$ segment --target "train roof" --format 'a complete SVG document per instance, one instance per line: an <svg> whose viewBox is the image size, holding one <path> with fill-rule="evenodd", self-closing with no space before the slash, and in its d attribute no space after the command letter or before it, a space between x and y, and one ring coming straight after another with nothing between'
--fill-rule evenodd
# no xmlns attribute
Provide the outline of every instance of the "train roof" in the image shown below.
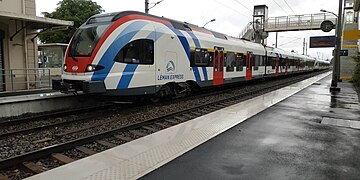
<svg viewBox="0 0 360 180"><path fill-rule="evenodd" d="M255 43L242 39L225 35L225 34L210 30L187 22L183 22L163 17L161 17L136 11L123 11L121 12L117 12L101 14L98 14L91 17L86 21L85 25L89 24L98 23L110 22L114 22L123 17L130 15L140 15L148 17L154 18L163 22L164 23L171 24L174 28L185 31L194 31L210 35L212 35L216 38L224 40L236 41L240 41L244 44L247 44L247 47L251 47L255 48L263 45ZM270 47L266 47L267 52L268 50L268 55L272 56L276 56L277 52L279 54L284 58L289 57L297 57L303 59L310 60L316 60L310 57L297 54L292 52L286 51L282 49Z"/></svg>
<svg viewBox="0 0 360 180"><path fill-rule="evenodd" d="M227 40L228 39L227 35L201 27L198 26L187 22L183 22L163 17L156 16L136 11L124 11L122 12L117 12L101 14L98 14L91 17L86 21L85 25L89 24L107 22L114 22L119 19L128 15L140 15L155 18L163 21L167 21L169 23L175 28L180 30L189 31L196 31L204 33L211 34L215 37L221 39Z"/></svg>

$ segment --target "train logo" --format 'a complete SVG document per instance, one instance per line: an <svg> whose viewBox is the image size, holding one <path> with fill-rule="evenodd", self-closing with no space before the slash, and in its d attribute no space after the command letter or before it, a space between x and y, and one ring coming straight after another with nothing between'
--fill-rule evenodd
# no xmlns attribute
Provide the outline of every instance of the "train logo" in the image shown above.
<svg viewBox="0 0 360 180"><path fill-rule="evenodd" d="M176 71L175 64L172 60L170 60L167 65L166 67L167 73L174 73Z"/></svg>
<svg viewBox="0 0 360 180"><path fill-rule="evenodd" d="M78 66L73 66L72 69L73 71L77 71L78 70Z"/></svg>

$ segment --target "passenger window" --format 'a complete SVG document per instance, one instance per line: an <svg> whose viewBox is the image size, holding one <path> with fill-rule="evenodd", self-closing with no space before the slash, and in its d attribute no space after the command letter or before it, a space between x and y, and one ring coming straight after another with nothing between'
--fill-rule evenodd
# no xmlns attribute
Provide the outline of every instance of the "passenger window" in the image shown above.
<svg viewBox="0 0 360 180"><path fill-rule="evenodd" d="M220 66L220 72L222 72L224 68L224 54L222 50L220 53L220 62L219 60Z"/></svg>
<svg viewBox="0 0 360 180"><path fill-rule="evenodd" d="M229 72L234 72L235 66L236 55L232 52L228 52L226 56L226 71Z"/></svg>
<svg viewBox="0 0 360 180"><path fill-rule="evenodd" d="M272 60L272 69L275 69L276 65L277 58L275 57L273 57Z"/></svg>
<svg viewBox="0 0 360 180"><path fill-rule="evenodd" d="M212 63L212 58L211 56L206 49L204 49L196 48L195 51L191 52L191 58L190 56L191 62L192 67L197 66L207 66Z"/></svg>
<svg viewBox="0 0 360 180"><path fill-rule="evenodd" d="M149 65L154 64L154 42L153 40L145 39L139 39L141 40L136 40L129 43L124 47L123 47L117 55L115 59L116 62L132 64L147 64Z"/></svg>
<svg viewBox="0 0 360 180"><path fill-rule="evenodd" d="M254 62L255 60L254 65L254 70L258 70L261 63L261 56L257 55L253 55L254 58L252 59L255 59Z"/></svg>
<svg viewBox="0 0 360 180"><path fill-rule="evenodd" d="M243 71L243 66L245 66L246 62L245 57L247 57L242 54L238 54L236 57L236 63L235 61L236 71Z"/></svg>
<svg viewBox="0 0 360 180"><path fill-rule="evenodd" d="M218 72L218 62L219 56L218 58L219 54L218 51L215 51L215 55L214 66L214 72Z"/></svg>

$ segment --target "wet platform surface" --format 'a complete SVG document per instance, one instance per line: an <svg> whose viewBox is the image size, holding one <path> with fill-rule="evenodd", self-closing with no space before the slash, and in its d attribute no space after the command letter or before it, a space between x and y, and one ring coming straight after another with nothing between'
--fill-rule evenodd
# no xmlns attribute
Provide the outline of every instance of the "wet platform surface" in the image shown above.
<svg viewBox="0 0 360 180"><path fill-rule="evenodd" d="M338 119L335 121L360 121L360 109L358 96L350 83L339 83L342 92L335 94L330 94L329 90L330 86L331 74L325 78L294 95L256 115L179 157L158 169L143 177L144 180L153 179L360 179L360 130L352 128L343 127L333 123L325 124L321 121L328 119Z"/></svg>

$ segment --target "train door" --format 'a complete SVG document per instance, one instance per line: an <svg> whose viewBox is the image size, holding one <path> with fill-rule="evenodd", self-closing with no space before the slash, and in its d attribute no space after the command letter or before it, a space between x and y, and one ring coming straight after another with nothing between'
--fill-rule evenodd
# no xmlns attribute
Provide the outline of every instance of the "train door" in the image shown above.
<svg viewBox="0 0 360 180"><path fill-rule="evenodd" d="M279 70L280 58L278 57L276 58L275 67L275 76L278 76L279 74Z"/></svg>
<svg viewBox="0 0 360 180"><path fill-rule="evenodd" d="M288 73L288 69L289 65L288 67L289 63L289 59L287 58L285 58L285 75L289 74Z"/></svg>
<svg viewBox="0 0 360 180"><path fill-rule="evenodd" d="M213 85L222 85L224 82L224 48L216 47L215 48L213 64Z"/></svg>
<svg viewBox="0 0 360 180"><path fill-rule="evenodd" d="M0 30L0 92L5 91L5 76L3 68L4 70L4 62L3 62L4 60L3 45L4 32Z"/></svg>
<svg viewBox="0 0 360 180"><path fill-rule="evenodd" d="M252 68L254 63L253 60L254 62L253 53L251 52L247 52L246 63L246 80L252 80Z"/></svg>

